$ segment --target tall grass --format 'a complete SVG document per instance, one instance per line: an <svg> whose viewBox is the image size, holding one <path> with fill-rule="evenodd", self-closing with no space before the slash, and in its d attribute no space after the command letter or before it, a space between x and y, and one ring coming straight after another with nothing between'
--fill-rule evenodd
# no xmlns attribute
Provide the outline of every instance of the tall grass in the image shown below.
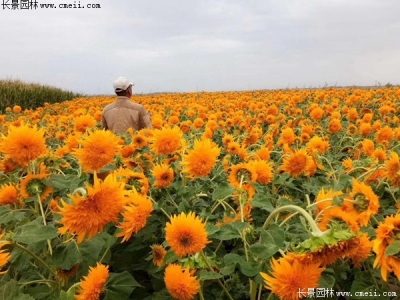
<svg viewBox="0 0 400 300"><path fill-rule="evenodd" d="M82 94L62 90L62 89L49 86L31 83L26 83L20 80L8 80L0 80L0 112L3 113L7 107L12 107L18 105L22 107L22 109L33 109L42 106L46 103L53 103L60 102L83 96Z"/></svg>

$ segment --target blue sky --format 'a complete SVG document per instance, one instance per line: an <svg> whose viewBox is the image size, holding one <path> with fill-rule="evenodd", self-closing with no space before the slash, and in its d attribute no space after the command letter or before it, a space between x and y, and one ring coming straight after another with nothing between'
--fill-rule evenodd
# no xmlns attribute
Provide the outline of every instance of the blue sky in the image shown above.
<svg viewBox="0 0 400 300"><path fill-rule="evenodd" d="M135 93L164 92L216 91L316 87L327 85L349 85L400 84L400 0L318 0L210 1L177 1L80 0L81 7L91 3L101 4L101 9L68 9L4 10L0 7L0 31L1 37L0 78L10 78L40 83L89 94L112 94L112 82L116 77L125 76L135 82ZM38 4L51 3L75 3L71 0L37 0Z"/></svg>

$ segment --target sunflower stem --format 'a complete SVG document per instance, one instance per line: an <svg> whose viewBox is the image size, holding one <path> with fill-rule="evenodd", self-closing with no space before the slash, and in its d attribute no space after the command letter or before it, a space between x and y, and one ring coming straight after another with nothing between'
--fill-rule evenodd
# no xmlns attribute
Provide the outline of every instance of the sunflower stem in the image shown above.
<svg viewBox="0 0 400 300"><path fill-rule="evenodd" d="M309 209L311 202L310 203L310 198L308 194L306 194L305 197L306 197L307 205L307 209L309 214L311 215L312 214L312 210L310 209Z"/></svg>
<svg viewBox="0 0 400 300"><path fill-rule="evenodd" d="M308 205L306 208L308 209L314 206L325 202L331 201L334 199L330 197L331 198L326 198L320 201L316 202L312 204L310 204L310 202L308 202ZM309 199L308 197L308 201L310 200Z"/></svg>
<svg viewBox="0 0 400 300"><path fill-rule="evenodd" d="M200 285L199 294L200 300L206 300L204 299L203 290L203 282L201 282Z"/></svg>
<svg viewBox="0 0 400 300"><path fill-rule="evenodd" d="M287 206L283 206L276 209L269 215L264 224L263 227L264 230L267 229L272 220L275 215L283 211L292 210L294 210L298 212L305 217L311 227L312 231L311 233L315 236L321 236L326 232L322 232L318 227L315 222L309 214L302 208L298 206L294 205L285 205Z"/></svg>
<svg viewBox="0 0 400 300"><path fill-rule="evenodd" d="M224 292L227 297L231 300L234 300L230 294L229 292L224 285L220 280L219 278L217 279L216 279L218 283ZM212 271L213 271L213 269L210 264L207 257L205 255L203 251L200 252L208 268Z"/></svg>
<svg viewBox="0 0 400 300"><path fill-rule="evenodd" d="M42 283L46 283L50 286L49 282L50 283L55 284L58 282L51 280L34 280L32 281L21 283L22 286L33 284Z"/></svg>
<svg viewBox="0 0 400 300"><path fill-rule="evenodd" d="M367 265L367 267L372 278L374 284L377 289L379 289L379 286L373 274L371 269L370 264L366 263L365 265Z"/></svg>
<svg viewBox="0 0 400 300"><path fill-rule="evenodd" d="M256 300L257 294L257 285L253 280L249 279L250 285L250 299L252 300Z"/></svg>
<svg viewBox="0 0 400 300"><path fill-rule="evenodd" d="M360 175L357 179L357 181L360 181L361 178L367 175L371 175L371 173L372 173L379 170L380 169L384 168L384 166L380 165L378 165L378 166ZM365 180L366 180L370 177L368 176Z"/></svg>
<svg viewBox="0 0 400 300"><path fill-rule="evenodd" d="M368 170L364 167L356 167L352 169L347 172L348 174L356 170L360 170L361 169L366 171Z"/></svg>
<svg viewBox="0 0 400 300"><path fill-rule="evenodd" d="M67 292L68 295L70 291L71 290L74 288L75 288L80 285L80 282L78 282L76 283L69 288Z"/></svg>
<svg viewBox="0 0 400 300"><path fill-rule="evenodd" d="M221 246L223 241L221 240L218 245L214 252L216 254L219 249Z"/></svg>
<svg viewBox="0 0 400 300"><path fill-rule="evenodd" d="M261 283L259 286L259 287L257 300L261 300L262 291L262 287L263 287Z"/></svg>
<svg viewBox="0 0 400 300"><path fill-rule="evenodd" d="M389 150L392 151L394 150L392 149L398 148L396 147L400 146L400 143L398 144Z"/></svg>
<svg viewBox="0 0 400 300"><path fill-rule="evenodd" d="M239 192L239 198L240 210L241 222L244 222L244 209L241 197L242 196L242 192ZM239 189L240 189L241 191L243 182L244 176L245 175L242 175L240 181Z"/></svg>
<svg viewBox="0 0 400 300"><path fill-rule="evenodd" d="M336 177L336 172L331 163L326 157L322 156L318 156L318 158L320 158L326 161L330 168L333 173L332 174L332 175L334 179L335 183L339 181L338 180Z"/></svg>
<svg viewBox="0 0 400 300"><path fill-rule="evenodd" d="M41 204L41 199L39 193L35 194L37 195L37 200L40 210L40 211L42 215L44 225L47 226L46 217L44 212L42 202ZM50 240L47 240L47 242L49 250L50 255L52 256L53 252L52 253L52 248Z"/></svg>
<svg viewBox="0 0 400 300"><path fill-rule="evenodd" d="M241 221L243 224L244 220L244 204L242 200L242 192L239 192L239 199L240 209ZM244 249L247 263L249 261L249 257L248 253L247 244L246 238L244 233L242 231L241 236L241 237L243 241ZM255 300L256 295L254 292L255 289L254 282L249 278L251 300ZM244 177L242 174L240 181L239 189L242 189L242 186Z"/></svg>
<svg viewBox="0 0 400 300"><path fill-rule="evenodd" d="M104 253L99 261L99 263L102 263L109 251L111 247L112 246L108 246Z"/></svg>
<svg viewBox="0 0 400 300"><path fill-rule="evenodd" d="M274 192L275 186L275 180L278 174L279 170L279 166L280 162L284 159L282 158L289 157L289 155L287 154L283 154L279 159L276 164L276 166L274 174L272 181L272 187L271 185L272 191L272 193L275 194L275 190ZM269 152L271 153L274 151Z"/></svg>
<svg viewBox="0 0 400 300"><path fill-rule="evenodd" d="M41 264L55 277L56 275L55 271L50 268L50 266L39 257L30 250L27 248L15 242L11 244L18 248L24 251L34 258L35 260Z"/></svg>
<svg viewBox="0 0 400 300"><path fill-rule="evenodd" d="M81 196L86 197L87 193L87 191L82 187L78 187L80 188L75 189L73 193L71 194L76 195L74 194L79 193Z"/></svg>
<svg viewBox="0 0 400 300"><path fill-rule="evenodd" d="M388 190L387 190L391 195L395 202L397 202L397 200L392 191L391 190L391 186L386 182L383 183L388 187Z"/></svg>
<svg viewBox="0 0 400 300"><path fill-rule="evenodd" d="M169 196L169 200L171 203L172 204L177 208L179 208L179 206L177 205L168 191L167 189L167 195Z"/></svg>
<svg viewBox="0 0 400 300"><path fill-rule="evenodd" d="M159 207L159 209L163 212L165 216L167 216L168 219L172 218L170 216L163 208ZM157 203L153 198L149 197L153 203L157 206Z"/></svg>

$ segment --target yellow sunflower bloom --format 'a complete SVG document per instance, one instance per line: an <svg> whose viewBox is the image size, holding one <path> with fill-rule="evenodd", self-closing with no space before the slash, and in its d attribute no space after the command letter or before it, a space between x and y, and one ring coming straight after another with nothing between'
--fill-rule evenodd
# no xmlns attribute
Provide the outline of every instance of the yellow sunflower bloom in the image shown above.
<svg viewBox="0 0 400 300"><path fill-rule="evenodd" d="M305 149L302 149L288 155L290 156L283 159L283 165L281 166L281 170L296 178L297 177L303 174L307 176L308 176L309 171L314 167L314 163L312 157L308 155Z"/></svg>
<svg viewBox="0 0 400 300"><path fill-rule="evenodd" d="M195 215L192 211L188 214L182 213L180 215L171 217L171 221L166 224L165 233L166 231L166 240L171 248L175 252L178 257L182 257L188 254L190 255L195 254L203 250L210 241L207 240L207 233L205 229L206 224L202 222L200 218L195 216Z"/></svg>
<svg viewBox="0 0 400 300"><path fill-rule="evenodd" d="M128 199L129 205L124 207L126 211L122 213L123 217L123 220L118 227L122 229L121 233L117 234L117 237L123 237L122 242L129 240L133 233L137 233L138 232L145 227L147 220L150 216L153 210L153 206L151 201L145 197L134 192Z"/></svg>
<svg viewBox="0 0 400 300"><path fill-rule="evenodd" d="M109 164L113 162L115 156L118 152L119 146L117 137L110 131L99 130L92 132L85 136L83 141L80 142L82 148L75 149L71 154L78 159L83 168L85 172L95 171L97 172L104 167Z"/></svg>
<svg viewBox="0 0 400 300"><path fill-rule="evenodd" d="M181 149L182 145L182 138L183 134L179 127L175 127L171 128L167 127L163 128L160 130L155 130L154 132L153 141L151 145L151 149L155 154L160 155L174 154L176 152Z"/></svg>
<svg viewBox="0 0 400 300"><path fill-rule="evenodd" d="M58 229L61 234L71 233L76 234L78 238L77 242L81 243L87 235L89 240L103 230L104 226L111 222L116 223L126 201L124 187L124 183L117 182L114 174L108 175L104 182L100 182L95 172L94 177L94 184L92 188L86 183L86 187L88 191L87 196L75 195L69 195L73 203L71 204L62 201L63 207L59 207L59 213L62 217L60 223L64 226Z"/></svg>
<svg viewBox="0 0 400 300"><path fill-rule="evenodd" d="M154 186L159 189L165 188L169 186L172 182L174 179L174 172L172 168L167 164L163 164L154 166L152 170L152 174L155 179Z"/></svg>
<svg viewBox="0 0 400 300"><path fill-rule="evenodd" d="M284 257L278 260L272 259L271 266L272 269L271 276L261 272L260 275L264 278L265 287L281 299L290 300L295 300L299 299L299 291L304 291L306 296L309 288L314 288L318 287L318 281L325 268L320 267L318 263L308 264L304 264L297 260L296 259L290 262ZM303 275L307 273L307 277Z"/></svg>
<svg viewBox="0 0 400 300"><path fill-rule="evenodd" d="M151 248L152 249L153 261L154 265L160 267L162 264L165 256L167 252L162 245L152 245Z"/></svg>
<svg viewBox="0 0 400 300"><path fill-rule="evenodd" d="M4 234L0 234L0 265L0 269L7 264L11 257L9 253L7 251L3 250L1 250L2 247L9 244L9 242L3 241L1 241L5 234L3 233ZM5 271L0 272L0 274L3 274L7 272L7 270Z"/></svg>
<svg viewBox="0 0 400 300"><path fill-rule="evenodd" d="M105 289L105 285L109 276L108 266L105 266L99 263L98 263L96 267L90 267L88 276L84 276L84 279L80 281L80 287L78 293L75 297L75 300L99 300L101 295Z"/></svg>
<svg viewBox="0 0 400 300"><path fill-rule="evenodd" d="M24 124L18 127L15 127L11 125L8 130L8 135L6 136L3 135L0 141L0 151L4 153L6 157L10 158L17 163L23 167L26 167L30 160L34 160L42 156L47 152L47 148L45 142L44 133L45 133L43 128L39 129L38 130L36 125L32 128Z"/></svg>
<svg viewBox="0 0 400 300"><path fill-rule="evenodd" d="M188 174L189 178L195 178L208 176L215 165L220 152L219 148L209 139L203 140L195 140L193 150L188 150L188 154L184 155L181 163L184 167L183 172Z"/></svg>
<svg viewBox="0 0 400 300"><path fill-rule="evenodd" d="M176 264L171 264L166 267L165 271L164 280L166 287L168 291L174 299L183 300L189 300L194 299L195 295L198 293L200 286L199 280L195 277L191 275L189 268L183 269L180 265Z"/></svg>

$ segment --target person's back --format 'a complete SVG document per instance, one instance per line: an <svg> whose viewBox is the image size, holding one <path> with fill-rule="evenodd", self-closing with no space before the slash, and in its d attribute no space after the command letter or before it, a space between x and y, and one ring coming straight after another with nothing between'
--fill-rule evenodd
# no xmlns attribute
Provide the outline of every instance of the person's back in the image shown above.
<svg viewBox="0 0 400 300"><path fill-rule="evenodd" d="M114 133L121 134L126 132L130 128L136 130L140 130L144 128L152 128L149 114L147 114L145 109L142 105L129 101L132 94L132 87L134 84L123 77L119 77L113 82L114 90L117 95L116 101L106 106L103 111L102 116L102 128L113 131Z"/></svg>

